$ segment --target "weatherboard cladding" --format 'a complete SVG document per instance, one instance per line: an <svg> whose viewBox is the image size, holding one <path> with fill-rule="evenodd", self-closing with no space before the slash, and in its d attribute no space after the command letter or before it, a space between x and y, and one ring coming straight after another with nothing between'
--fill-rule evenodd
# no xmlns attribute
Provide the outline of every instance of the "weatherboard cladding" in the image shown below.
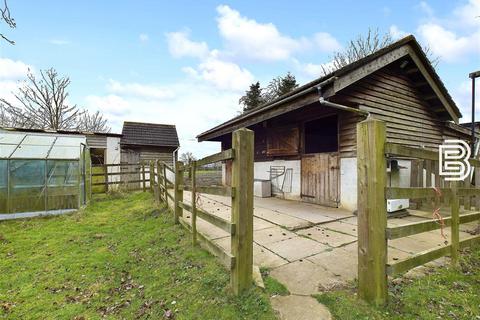
<svg viewBox="0 0 480 320"><path fill-rule="evenodd" d="M121 145L128 145L164 147L179 147L179 142L175 125L129 122L124 122L122 132Z"/></svg>

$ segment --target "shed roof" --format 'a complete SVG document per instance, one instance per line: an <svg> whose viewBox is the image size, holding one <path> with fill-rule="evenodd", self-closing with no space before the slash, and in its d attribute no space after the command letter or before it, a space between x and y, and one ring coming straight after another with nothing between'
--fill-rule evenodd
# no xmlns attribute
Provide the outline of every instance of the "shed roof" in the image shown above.
<svg viewBox="0 0 480 320"><path fill-rule="evenodd" d="M132 122L124 122L122 132L121 145L153 146L151 147L179 147L179 142L175 125L150 123Z"/></svg>
<svg viewBox="0 0 480 320"><path fill-rule="evenodd" d="M351 63L326 75L312 81L260 107L244 113L196 136L200 142L218 137L230 128L234 129L239 126L249 126L258 122L254 119L272 109L277 108L280 103L287 98L292 99L294 95L300 97L310 89L317 87L324 81L332 79L333 81L328 83L335 88L334 92L338 91L358 80L377 70L373 68L366 68L368 72L351 76L355 72L361 68L375 62L383 59L383 63L387 64L393 59L397 60L407 55L413 58L415 64L422 70L422 74L429 79L428 84L434 88L435 94L438 95L443 107L448 114L451 120L457 121L462 115L440 78L419 44L413 35L409 35L388 46L377 51L357 61ZM339 79L347 79L352 82L345 81L337 86L335 82ZM390 60L383 57L392 54ZM262 120L266 120L263 116Z"/></svg>

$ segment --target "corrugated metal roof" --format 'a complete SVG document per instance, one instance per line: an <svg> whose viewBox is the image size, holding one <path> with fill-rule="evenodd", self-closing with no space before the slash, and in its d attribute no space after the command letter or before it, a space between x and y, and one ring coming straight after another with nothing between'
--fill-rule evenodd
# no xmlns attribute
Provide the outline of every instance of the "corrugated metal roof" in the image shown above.
<svg viewBox="0 0 480 320"><path fill-rule="evenodd" d="M122 132L121 145L128 145L150 146L165 147L179 147L179 142L175 125L149 123L131 122L124 122Z"/></svg>

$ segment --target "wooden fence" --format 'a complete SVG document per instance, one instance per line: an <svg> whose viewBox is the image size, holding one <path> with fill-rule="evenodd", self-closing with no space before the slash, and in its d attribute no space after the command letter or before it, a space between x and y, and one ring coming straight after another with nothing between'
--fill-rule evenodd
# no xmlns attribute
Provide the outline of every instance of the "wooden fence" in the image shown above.
<svg viewBox="0 0 480 320"><path fill-rule="evenodd" d="M114 185L118 187L122 187L129 191L136 190L141 190L145 191L151 184L151 177L150 172L153 172L148 164L149 163L138 163L134 164L112 164L92 165L92 193L103 193L107 192L111 189L110 186Z"/></svg>
<svg viewBox="0 0 480 320"><path fill-rule="evenodd" d="M476 209L479 210L480 188L479 174L475 174L475 184L478 188L468 187L459 187L459 182L450 182L450 187L439 186L437 181L436 188L411 187L407 188L395 187L387 187L387 173L386 166L388 157L411 159L423 159L438 163L433 166L438 169L439 152L393 144L386 142L386 127L384 121L369 119L357 124L358 206L358 294L360 298L377 305L385 304L388 296L388 290L387 281L388 277L405 272L413 268L450 254L452 265L457 265L460 250L480 241L480 236L472 236L460 241L459 236L459 224L480 220L480 212L469 213L460 215L460 199L463 198L464 207L470 210L472 202L471 197L475 197ZM451 216L443 219L445 225L450 227L451 235L450 244L440 247L430 249L413 255L390 264L387 263L388 240L396 239L441 228L440 220L421 221L393 227L387 227L386 199L412 199L433 199L438 206L441 201L448 203L450 207ZM480 160L470 159L471 167L480 167Z"/></svg>
<svg viewBox="0 0 480 320"><path fill-rule="evenodd" d="M241 129L234 132L232 136L232 148L196 161L186 165L181 162L176 162L174 169L163 163L159 162L151 163L149 172L156 172L156 178L150 174L152 190L159 201L167 203L173 207L174 219L192 233L192 245L199 243L217 257L231 272L231 286L234 293L238 294L252 286L253 255L253 175L254 135L252 130ZM232 160L232 182L231 187L223 186L205 186L197 185L197 170L205 165L228 160ZM227 196L232 198L231 213L231 222L218 216L197 207L197 194L209 194ZM231 252L227 252L206 235L197 230L197 217L230 234L231 240ZM184 191L190 191L191 195L190 203L184 202ZM184 173L190 174L189 184L184 183ZM190 212L190 225L184 216L184 211ZM167 172L174 173L174 181L169 180Z"/></svg>

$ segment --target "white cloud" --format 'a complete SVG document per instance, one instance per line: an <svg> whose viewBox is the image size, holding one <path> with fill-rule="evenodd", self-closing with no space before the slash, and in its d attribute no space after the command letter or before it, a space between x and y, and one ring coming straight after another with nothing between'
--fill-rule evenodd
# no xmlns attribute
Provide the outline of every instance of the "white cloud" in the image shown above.
<svg viewBox="0 0 480 320"><path fill-rule="evenodd" d="M213 84L220 89L236 91L244 91L254 80L253 75L246 69L241 67L234 63L221 60L215 57L210 57L199 64L196 74L205 80Z"/></svg>
<svg viewBox="0 0 480 320"><path fill-rule="evenodd" d="M424 43L429 46L434 54L440 57L442 61L453 62L464 61L465 58L472 54L476 56L480 53L480 0L470 0L468 3L460 5L453 9L452 13L446 17L440 18L436 17L432 8L425 2L421 2L419 6L425 12L427 16L417 29L417 31Z"/></svg>
<svg viewBox="0 0 480 320"><path fill-rule="evenodd" d="M114 80L110 79L107 85L107 90L113 93L118 94L129 95L146 98L155 99L166 99L174 97L174 93L170 90L166 88L160 86L148 85L136 83L130 83L124 84Z"/></svg>
<svg viewBox="0 0 480 320"><path fill-rule="evenodd" d="M196 42L189 39L189 31L179 31L177 32L171 32L166 34L167 41L169 50L172 56L176 58L187 57L191 57L202 58L206 56L209 52L208 45L204 42Z"/></svg>
<svg viewBox="0 0 480 320"><path fill-rule="evenodd" d="M395 25L391 25L389 29L389 32L392 38L396 40L397 39L399 39L405 37L408 33L400 29L399 28L399 27Z"/></svg>
<svg viewBox="0 0 480 320"><path fill-rule="evenodd" d="M449 62L453 62L463 58L467 54L480 52L480 30L470 35L462 36L458 35L454 32L446 29L439 24L431 23L419 25L418 32L432 50L434 54L440 56L441 59Z"/></svg>
<svg viewBox="0 0 480 320"><path fill-rule="evenodd" d="M470 0L468 3L462 6L455 8L453 12L455 17L455 21L463 26L468 27L474 27L479 28L480 22L480 0Z"/></svg>
<svg viewBox="0 0 480 320"><path fill-rule="evenodd" d="M219 151L219 143L197 143L195 137L200 133L236 115L239 109L238 100L238 94L216 88L208 83L191 80L183 80L183 81L169 84L163 88L174 93L176 99L168 100L162 100L154 99L143 96L136 96L125 94L121 92L114 94L87 96L85 104L89 110L101 110L109 121L114 132L120 132L123 121L134 121L175 124L177 128L181 145L181 152L192 151L199 157L214 153ZM124 83L124 87L132 87L132 83ZM106 90L110 89L110 83L106 83Z"/></svg>
<svg viewBox="0 0 480 320"><path fill-rule="evenodd" d="M220 34L225 41L226 49L231 55L266 61L274 61L285 60L291 57L295 53L307 49L316 48L322 51L330 52L339 48L340 46L336 40L328 33L318 33L310 39L304 37L294 38L288 36L281 33L273 23L261 23L243 16L237 11L226 5L221 5L216 8L219 15L217 19L218 27Z"/></svg>
<svg viewBox="0 0 480 320"><path fill-rule="evenodd" d="M326 52L330 52L335 51L341 49L341 45L340 44L333 36L328 33L324 32L319 32L319 33L314 34L313 39L320 51Z"/></svg>
<svg viewBox="0 0 480 320"><path fill-rule="evenodd" d="M313 78L317 78L321 77L325 75L325 72L329 73L330 71L334 69L334 65L333 61L330 61L326 63L321 64L307 63L302 63L296 59L292 60L296 70L309 78L307 81L311 80Z"/></svg>
<svg viewBox="0 0 480 320"><path fill-rule="evenodd" d="M145 42L149 41L149 37L148 34L142 33L139 35L139 39L141 42Z"/></svg>
<svg viewBox="0 0 480 320"><path fill-rule="evenodd" d="M32 69L32 67L19 60L15 61L7 58L0 58L0 80L19 80L25 78L29 69Z"/></svg>
<svg viewBox="0 0 480 320"><path fill-rule="evenodd" d="M20 81L26 78L27 73L29 69L34 70L31 66L19 60L15 61L7 58L0 58L0 97L14 104L15 98L13 93L17 91L18 88L21 83Z"/></svg>

